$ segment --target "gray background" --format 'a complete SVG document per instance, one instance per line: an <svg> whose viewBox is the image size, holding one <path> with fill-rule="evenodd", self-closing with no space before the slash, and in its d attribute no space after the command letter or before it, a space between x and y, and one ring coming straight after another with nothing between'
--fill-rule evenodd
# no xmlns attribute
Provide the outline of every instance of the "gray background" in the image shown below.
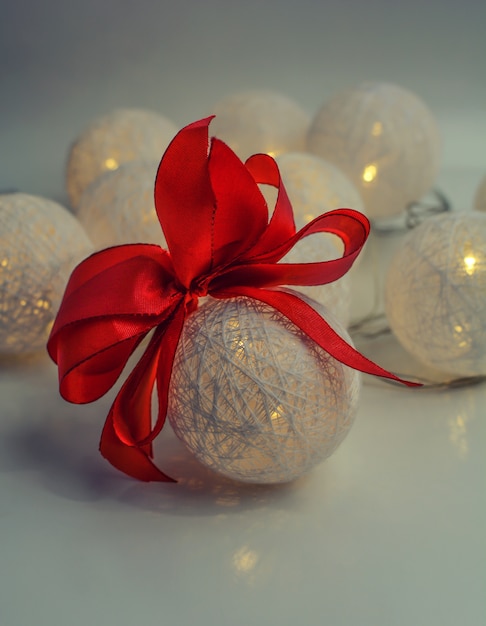
<svg viewBox="0 0 486 626"><path fill-rule="evenodd" d="M486 57L486 3L481 0L410 1L360 0L241 1L86 0L82 2L2 0L0 22L0 189L15 188L64 200L63 177L64 164L69 144L91 119L115 107L128 106L148 107L165 114L180 126L209 113L214 102L226 94L245 88L268 87L290 95L313 113L327 97L340 88L364 80L392 81L419 94L439 117L444 116L483 120L486 109L485 61ZM446 146L446 158L454 152L450 144ZM451 126L450 143L457 141Z"/></svg>

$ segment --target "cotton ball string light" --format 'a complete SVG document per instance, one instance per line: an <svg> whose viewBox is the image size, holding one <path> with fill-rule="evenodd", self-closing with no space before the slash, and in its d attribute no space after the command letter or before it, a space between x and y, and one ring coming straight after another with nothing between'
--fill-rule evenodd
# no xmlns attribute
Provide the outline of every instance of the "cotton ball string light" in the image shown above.
<svg viewBox="0 0 486 626"><path fill-rule="evenodd" d="M175 433L200 461L212 469L236 480L258 483L276 483L289 481L305 473L333 452L344 438L352 424L356 412L359 393L359 374L336 360L320 348L276 310L255 300L241 297L223 301L209 299L187 319L175 358L169 398L168 417ZM349 337L336 321L332 324L349 342Z"/></svg>
<svg viewBox="0 0 486 626"><path fill-rule="evenodd" d="M387 276L385 290L386 312L391 328L403 346L413 355L425 364L454 375L471 376L486 374L486 214L472 211L438 216L428 219L406 236L392 259Z"/></svg>
<svg viewBox="0 0 486 626"><path fill-rule="evenodd" d="M482 179L476 192L474 201L474 205L476 210L486 212L486 174Z"/></svg>
<svg viewBox="0 0 486 626"><path fill-rule="evenodd" d="M255 153L261 152L276 155L283 152L304 150L307 130L309 125L310 119L307 113L295 102L282 94L268 90L251 90L233 94L216 103L212 110L216 116L212 123L213 134L228 144L237 154L243 160Z"/></svg>
<svg viewBox="0 0 486 626"><path fill-rule="evenodd" d="M67 190L73 210L77 209L83 191L95 180L107 171L115 170L123 163L135 160L158 160L177 131L177 127L168 119L154 112L138 109L118 109L93 121L79 136L71 147L67 162L66 181Z"/></svg>
<svg viewBox="0 0 486 626"><path fill-rule="evenodd" d="M287 153L276 157L280 173L293 208L296 225L298 229L325 212L338 208L353 208L363 213L365 212L363 202L355 186L339 169L332 164L314 155L306 153Z"/></svg>
<svg viewBox="0 0 486 626"><path fill-rule="evenodd" d="M408 204L418 200L433 187L438 172L440 155L440 136L436 121L426 105L414 94L400 87L385 83L365 83L337 94L325 103L315 116L308 133L308 149L340 168L356 186L363 199L369 216L373 219L391 218L402 213Z"/></svg>
<svg viewBox="0 0 486 626"><path fill-rule="evenodd" d="M68 211L58 204L47 199L20 193L0 195L0 352L7 354L34 352L44 347L68 277L75 264L92 251L92 245L80 224Z"/></svg>
<svg viewBox="0 0 486 626"><path fill-rule="evenodd" d="M89 186L83 194L76 215L98 249L131 242L155 243L166 248L166 243L160 228L154 204L153 182L155 178L159 161L131 161L120 166L117 170L104 174Z"/></svg>
<svg viewBox="0 0 486 626"><path fill-rule="evenodd" d="M293 289L311 298L323 306L334 315L344 327L348 326L350 320L351 302L350 274L346 274L339 279L328 284L313 286L294 286ZM336 245L333 241L334 237L325 233L313 235L300 240L281 261L281 263L311 263L335 259L338 255Z"/></svg>

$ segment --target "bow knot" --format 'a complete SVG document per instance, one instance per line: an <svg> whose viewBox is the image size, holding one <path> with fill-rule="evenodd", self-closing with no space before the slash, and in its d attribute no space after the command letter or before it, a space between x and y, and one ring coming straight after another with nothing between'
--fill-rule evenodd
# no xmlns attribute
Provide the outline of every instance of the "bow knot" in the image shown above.
<svg viewBox="0 0 486 626"><path fill-rule="evenodd" d="M370 361L345 342L313 308L292 292L274 289L279 286L324 284L340 278L351 266L365 242L369 232L369 221L361 214L350 209L339 209L320 216L296 233L292 210L275 161L268 155L253 155L244 165L224 143L214 138L209 143L208 128L211 117L186 126L171 142L160 163L155 184L155 206L169 249L149 244L134 244L118 246L96 253L81 263L72 273L48 342L48 352L59 368L60 392L67 400L78 403L93 401L105 394L121 374L128 359L149 333L154 331L139 361L124 383L115 399L105 423L100 442L101 453L118 469L138 479L166 481L172 480L152 463L152 442L162 429L166 418L173 362L186 317L197 309L199 298L209 295L221 299L244 296L259 300L278 310L332 356L349 366L376 375L400 380ZM341 258L319 263L287 264L279 262L300 239L321 232L329 232L343 239L344 250ZM279 192L270 220L267 206L257 184L273 185ZM158 395L158 415L152 423L152 398L154 385Z"/></svg>
<svg viewBox="0 0 486 626"><path fill-rule="evenodd" d="M193 297L198 299L198 298L207 296L209 291L209 285L210 279L207 278L203 280L196 281L194 285L191 285L190 291L186 292Z"/></svg>

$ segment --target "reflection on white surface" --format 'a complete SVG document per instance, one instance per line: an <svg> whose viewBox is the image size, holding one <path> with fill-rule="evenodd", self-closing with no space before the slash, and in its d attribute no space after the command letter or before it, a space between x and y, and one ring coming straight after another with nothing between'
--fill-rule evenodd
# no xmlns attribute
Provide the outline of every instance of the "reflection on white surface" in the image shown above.
<svg viewBox="0 0 486 626"><path fill-rule="evenodd" d="M458 456L463 459L467 457L469 450L466 425L469 418L468 416L459 414L456 417L449 420L449 439L457 451Z"/></svg>
<svg viewBox="0 0 486 626"><path fill-rule="evenodd" d="M253 550L248 546L244 545L233 553L232 560L232 564L235 571L239 574L249 576L256 566L259 560L259 555L257 551Z"/></svg>
<svg viewBox="0 0 486 626"><path fill-rule="evenodd" d="M5 541L2 545L2 565L9 568L9 581L0 588L0 606L9 626L32 624L39 626L80 626L86 623L127 626L142 615L161 616L169 623L227 626L229 614L233 625L303 623L324 605L327 624L376 626L481 624L484 571L484 508L486 424L482 408L486 402L486 386L445 393L419 393L385 386L364 386L360 411L352 433L336 454L301 481L277 487L244 485L219 477L197 463L168 430L158 442L158 459L164 469L179 479L178 484L142 484L122 477L97 455L97 439L110 402L79 407L64 403L57 395L55 370L44 358L29 365L0 369L1 418L0 423L0 524ZM468 435L468 452L463 456L463 438ZM29 590L29 601L21 600L21 590ZM404 605L404 595L414 600Z"/></svg>

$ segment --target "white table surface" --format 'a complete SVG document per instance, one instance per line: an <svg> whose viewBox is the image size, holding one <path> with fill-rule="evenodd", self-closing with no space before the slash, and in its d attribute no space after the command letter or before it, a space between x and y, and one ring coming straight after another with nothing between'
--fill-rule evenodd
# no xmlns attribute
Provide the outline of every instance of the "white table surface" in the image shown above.
<svg viewBox="0 0 486 626"><path fill-rule="evenodd" d="M418 626L484 626L486 615L486 385L441 391L411 391L366 379L355 426L337 452L308 476L283 487L244 486L219 478L197 465L167 430L157 446L166 471L181 478L179 484L140 484L117 473L97 454L98 437L113 394L90 406L72 406L58 397L55 367L43 355L28 361L0 360L0 625L5 626L123 626L138 624L237 626L241 625ZM312 112L336 89L363 79L391 80L420 94L437 114L444 134L444 163L438 183L458 208L469 209L476 186L486 170L486 88L484 75L486 6L479 1L390 3L384 2L220 2L158 1L5 2L0 19L0 189L14 188L64 200L63 169L68 145L91 118L117 106L141 106L161 111L181 125L206 114L216 99L243 87L273 87L299 100ZM413 371L415 365L390 338L365 346L370 356L399 371Z"/></svg>

